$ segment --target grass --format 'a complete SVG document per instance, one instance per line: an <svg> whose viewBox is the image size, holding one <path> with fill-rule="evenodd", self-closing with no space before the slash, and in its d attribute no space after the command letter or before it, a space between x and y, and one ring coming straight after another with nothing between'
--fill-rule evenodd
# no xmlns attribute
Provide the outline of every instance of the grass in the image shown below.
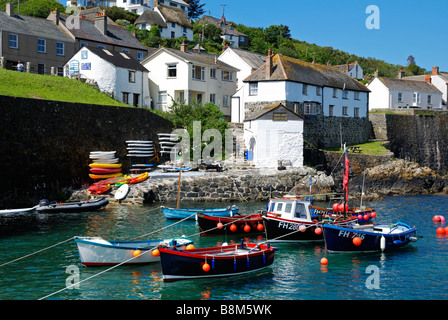
<svg viewBox="0 0 448 320"><path fill-rule="evenodd" d="M369 142L361 144L352 145L350 146L345 146L348 148L355 146L359 147L362 150L360 154L379 155L383 155L390 151L382 145L383 141L372 141L374 142ZM338 152L343 152L340 147L334 147L332 148L328 148L324 150Z"/></svg>
<svg viewBox="0 0 448 320"><path fill-rule="evenodd" d="M50 100L78 103L118 106L124 106L129 107L129 105L117 101L87 84L81 82L76 80L63 77L25 73L10 70L0 69L0 95Z"/></svg>

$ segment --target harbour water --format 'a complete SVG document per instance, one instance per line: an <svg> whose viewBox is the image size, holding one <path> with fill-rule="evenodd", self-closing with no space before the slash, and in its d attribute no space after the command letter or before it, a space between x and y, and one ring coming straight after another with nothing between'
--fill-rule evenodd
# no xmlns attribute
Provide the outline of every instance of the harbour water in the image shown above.
<svg viewBox="0 0 448 320"><path fill-rule="evenodd" d="M324 243L274 244L278 248L273 265L255 273L237 277L163 282L160 263L143 266L121 266L108 271L109 267L82 267L73 239L47 250L0 267L0 300L35 300L45 297L49 300L142 300L302 300L444 300L448 298L448 280L446 276L448 264L448 236L438 236L435 229L442 224L432 222L433 215L444 215L448 219L448 196L412 196L386 197L384 201L370 202L366 204L375 208L377 213L376 221L391 223L401 221L418 228L419 240L395 252L377 253L348 253L330 254L326 252ZM87 213L53 214L37 214L33 212L0 216L0 265L76 236L100 236L109 240L128 240L168 226L177 221L165 219L160 209L160 204L138 206L120 205L110 205L103 211ZM240 241L241 237L233 236L200 237L196 221L183 222L151 235L152 239L184 235L193 240L196 247L200 247ZM238 204L241 213L251 213L264 209L266 203L243 202ZM223 203L182 203L183 208L196 206L221 207ZM79 288L65 289L71 275L79 276ZM326 267L319 264L322 257L327 257L329 262ZM70 269L79 269L79 273L66 273ZM246 240L261 241L255 236Z"/></svg>

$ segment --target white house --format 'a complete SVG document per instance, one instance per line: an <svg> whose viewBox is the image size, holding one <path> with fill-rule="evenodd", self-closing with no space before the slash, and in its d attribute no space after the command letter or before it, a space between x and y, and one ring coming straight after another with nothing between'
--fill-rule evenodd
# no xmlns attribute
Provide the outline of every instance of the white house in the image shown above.
<svg viewBox="0 0 448 320"><path fill-rule="evenodd" d="M204 15L199 21L203 24L211 23L222 28L222 33L221 38L230 42L231 46L237 48L241 46L248 46L249 44L248 36L246 34L239 32L231 22L227 22L224 15L219 19L210 16Z"/></svg>
<svg viewBox="0 0 448 320"><path fill-rule="evenodd" d="M94 7L96 6L109 7L117 6L126 10L140 15L146 10L152 10L154 7L154 2L158 0L80 0L74 1L70 0L66 2L66 6L70 7L71 6ZM182 0L159 0L158 3L165 4L171 6L177 7L181 9L187 14L189 4Z"/></svg>
<svg viewBox="0 0 448 320"><path fill-rule="evenodd" d="M272 106L266 107L246 118L244 122L244 136L245 144L248 149L249 157L253 162L256 167L278 167L280 163L284 166L300 167L303 166L303 141L304 119L280 103Z"/></svg>
<svg viewBox="0 0 448 320"><path fill-rule="evenodd" d="M237 69L221 61L214 55L186 50L186 44L181 44L181 50L161 47L141 62L150 72L148 73L151 96L154 97L152 108L155 109L167 110L171 104L172 99L186 102L187 104L196 100L205 104L210 102L220 107L226 118L230 120L230 99L236 90L236 75Z"/></svg>
<svg viewBox="0 0 448 320"><path fill-rule="evenodd" d="M149 107L151 102L148 84L148 70L143 67L136 59L123 52L119 52L93 47L83 47L64 65L64 76L71 77L79 77L93 81L98 85L99 90L108 94L117 100L135 106Z"/></svg>
<svg viewBox="0 0 448 320"><path fill-rule="evenodd" d="M334 67L339 69L347 73L347 74L355 79L363 79L364 76L362 67L361 67L357 61L353 62L355 63L348 63L341 65L335 65Z"/></svg>
<svg viewBox="0 0 448 320"><path fill-rule="evenodd" d="M193 40L193 25L191 21L183 10L177 7L164 5L159 3L158 5L156 0L154 10L145 10L139 18L134 23L137 28L150 30L153 25L157 25L160 31L161 37L168 38L174 38L185 37L189 40Z"/></svg>
<svg viewBox="0 0 448 320"><path fill-rule="evenodd" d="M376 77L368 86L368 88L371 92L369 98L369 105L371 109L384 109L408 107L418 107L424 109L442 108L442 93L435 86L428 82L410 80L386 78L380 78Z"/></svg>
<svg viewBox="0 0 448 320"><path fill-rule="evenodd" d="M443 94L442 99L443 108L446 109L448 102L448 73L440 73L439 71L439 67L435 66L433 66L431 74L429 79L427 75L409 76L402 79L409 80L422 81L426 81L430 80L433 85Z"/></svg>

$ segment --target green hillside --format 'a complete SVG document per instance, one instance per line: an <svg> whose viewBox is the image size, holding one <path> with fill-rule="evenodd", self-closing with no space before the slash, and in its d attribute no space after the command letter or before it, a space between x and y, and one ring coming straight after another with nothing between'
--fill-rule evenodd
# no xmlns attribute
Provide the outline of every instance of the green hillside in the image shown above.
<svg viewBox="0 0 448 320"><path fill-rule="evenodd" d="M73 79L62 77L24 73L10 70L0 69L0 95L60 101L79 103L120 106L130 106L117 101L87 84Z"/></svg>

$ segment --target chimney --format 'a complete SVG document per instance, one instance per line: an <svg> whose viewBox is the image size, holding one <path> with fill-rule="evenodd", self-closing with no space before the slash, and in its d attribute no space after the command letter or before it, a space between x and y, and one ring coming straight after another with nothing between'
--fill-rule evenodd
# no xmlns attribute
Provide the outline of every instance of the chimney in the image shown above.
<svg viewBox="0 0 448 320"><path fill-rule="evenodd" d="M432 69L432 75L438 75L439 73L439 67L438 66L434 66Z"/></svg>
<svg viewBox="0 0 448 320"><path fill-rule="evenodd" d="M405 75L405 72L403 71L403 67L400 67L400 70L397 77L399 79L403 79Z"/></svg>
<svg viewBox="0 0 448 320"><path fill-rule="evenodd" d="M158 1L156 0L154 0L154 8L158 6Z"/></svg>
<svg viewBox="0 0 448 320"><path fill-rule="evenodd" d="M427 83L431 83L431 74L426 74L425 77L425 82Z"/></svg>
<svg viewBox="0 0 448 320"><path fill-rule="evenodd" d="M346 67L346 72L349 72L349 63L347 60Z"/></svg>
<svg viewBox="0 0 448 320"><path fill-rule="evenodd" d="M187 48L187 46L184 40L180 46L180 51L182 52L186 52Z"/></svg>
<svg viewBox="0 0 448 320"><path fill-rule="evenodd" d="M56 25L59 25L60 19L60 14L57 8L54 8L56 9L52 12L55 16L55 21L54 21Z"/></svg>
<svg viewBox="0 0 448 320"><path fill-rule="evenodd" d="M273 64L272 58L273 56L273 51L269 47L268 54L266 61L266 71L265 78L269 80L272 73L273 67L272 63Z"/></svg>
<svg viewBox="0 0 448 320"><path fill-rule="evenodd" d="M102 11L104 12L96 14L94 23L95 23L96 28L98 28L101 32L102 34L107 35L107 17L105 13L105 10Z"/></svg>
<svg viewBox="0 0 448 320"><path fill-rule="evenodd" d="M224 40L223 45L222 52L224 52L228 47L227 41L226 43Z"/></svg>
<svg viewBox="0 0 448 320"><path fill-rule="evenodd" d="M6 10L5 10L8 16L13 17L15 16L14 11L14 4L13 4L10 2L9 1L6 5Z"/></svg>

